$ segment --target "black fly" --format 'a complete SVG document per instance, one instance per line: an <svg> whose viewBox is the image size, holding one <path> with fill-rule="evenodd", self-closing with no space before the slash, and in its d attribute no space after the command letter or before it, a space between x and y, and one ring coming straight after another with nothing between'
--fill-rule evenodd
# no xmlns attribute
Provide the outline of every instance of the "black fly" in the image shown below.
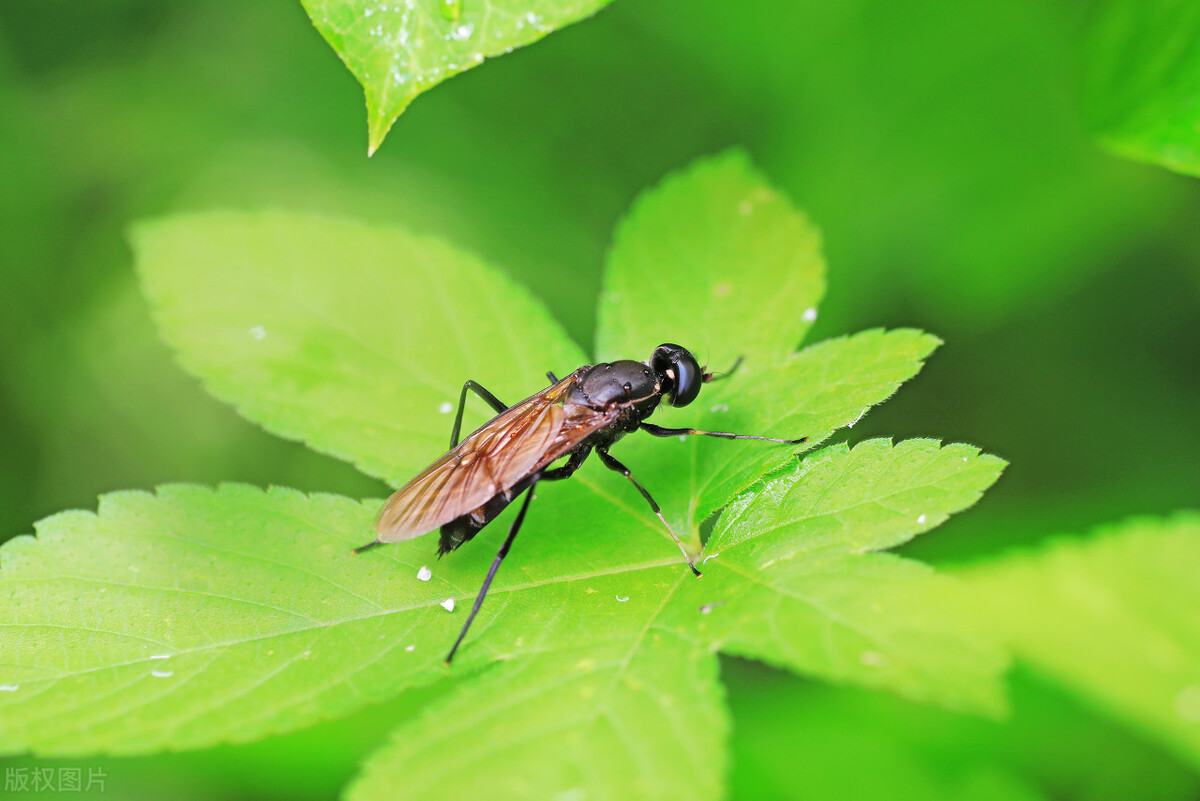
<svg viewBox="0 0 1200 801"><path fill-rule="evenodd" d="M482 604L493 579L522 524L536 484L570 477L593 451L607 468L625 475L646 500L682 552L694 575L701 573L650 494L633 477L628 468L609 453L610 447L626 434L640 429L659 437L694 435L800 444L808 438L787 440L751 435L666 428L645 422L665 397L671 406L683 407L695 400L702 385L713 380L687 349L670 343L657 347L647 363L626 360L581 367L561 380L548 373L552 385L509 408L478 383L468 380L462 388L448 452L391 496L376 518L377 540L356 549L356 553L381 544L407 541L440 527L439 556L460 547L502 512L522 492L526 493L516 519L490 568L464 626L445 660L449 665ZM496 410L497 416L458 442L467 390L473 391ZM552 469L548 466L566 456L566 464Z"/></svg>

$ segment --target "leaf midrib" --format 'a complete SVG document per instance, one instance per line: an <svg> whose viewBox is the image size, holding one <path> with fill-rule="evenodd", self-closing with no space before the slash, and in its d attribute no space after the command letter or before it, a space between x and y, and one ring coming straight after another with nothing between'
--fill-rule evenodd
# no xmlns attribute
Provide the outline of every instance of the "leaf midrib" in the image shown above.
<svg viewBox="0 0 1200 801"><path fill-rule="evenodd" d="M233 640L217 641L183 649L169 648L172 658L183 655L203 653L214 650L265 641L280 637L334 628L339 626L436 606L440 602L430 601L386 609L368 614L357 615ZM665 558L648 562L574 574L567 577L546 578L492 590L488 597L508 594L552 585L573 583L603 576L634 572L678 564L679 558ZM151 661L150 656L121 662L114 662L85 669L58 673L28 680L33 683L80 676L99 671L129 666ZM78 626L42 623L35 624L3 623L0 628L31 627L58 628L70 630L100 631ZM104 631L115 636L129 636L151 642L145 638ZM460 600L473 597L472 593L455 599ZM90 579L98 583L107 583L102 579ZM242 599L230 598L227 600L238 601Z"/></svg>

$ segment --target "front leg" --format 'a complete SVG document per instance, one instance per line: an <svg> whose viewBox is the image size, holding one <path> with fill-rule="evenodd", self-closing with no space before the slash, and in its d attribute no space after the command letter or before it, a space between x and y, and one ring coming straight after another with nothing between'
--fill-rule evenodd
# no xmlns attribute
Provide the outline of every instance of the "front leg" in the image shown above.
<svg viewBox="0 0 1200 801"><path fill-rule="evenodd" d="M808 441L807 437L796 439L782 439L753 435L746 435L723 432L702 431L691 428L665 428L654 424L642 422L639 427L646 432L658 437L665 437L695 435L701 435L727 439L744 440L757 440L788 444L800 444Z"/></svg>

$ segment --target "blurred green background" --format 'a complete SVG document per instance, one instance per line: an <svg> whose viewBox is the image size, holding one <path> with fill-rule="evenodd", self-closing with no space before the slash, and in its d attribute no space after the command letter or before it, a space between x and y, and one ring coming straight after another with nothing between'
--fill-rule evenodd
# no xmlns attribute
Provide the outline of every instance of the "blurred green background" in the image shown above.
<svg viewBox="0 0 1200 801"><path fill-rule="evenodd" d="M99 493L171 482L237 481L377 496L387 489L345 466L264 434L206 395L158 342L133 277L124 230L135 219L187 209L283 207L390 222L445 237L481 253L545 300L579 342L590 348L600 265L613 227L638 192L697 157L738 145L809 214L825 236L831 281L813 339L879 326L924 328L947 341L918 379L853 429L853 437L921 435L970 442L1011 461L1007 474L976 509L905 548L933 563L964 561L1126 516L1196 505L1200 473L1200 196L1195 180L1110 156L1093 145L1082 106L1084 51L1092 6L1068 0L946 3L880 0L725 3L621 0L595 18L464 74L418 99L368 162L362 92L295 3L70 3L53 0L6 0L0 7L0 434L0 539L31 531L33 521L66 507L92 508ZM733 790L737 798L891 798L908 786L921 798L1196 798L1198 782L1160 749L1104 720L1033 675L1014 679L1014 720L1007 725L962 719L860 691L830 689L730 659L724 666L735 716ZM106 766L106 798L331 798L393 721L439 687L345 721L261 745L189 755L62 763ZM832 739L851 760L821 759Z"/></svg>

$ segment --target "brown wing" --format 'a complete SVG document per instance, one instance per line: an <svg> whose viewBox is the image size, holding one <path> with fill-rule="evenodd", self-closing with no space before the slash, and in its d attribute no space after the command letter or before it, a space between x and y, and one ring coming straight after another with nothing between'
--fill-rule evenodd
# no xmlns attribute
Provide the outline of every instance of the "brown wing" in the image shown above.
<svg viewBox="0 0 1200 801"><path fill-rule="evenodd" d="M578 371L554 385L511 407L468 436L453 449L423 471L389 498L376 520L378 539L383 542L400 542L427 533L479 507L495 496L506 491L541 465L549 447L555 443L567 416L561 401L576 383Z"/></svg>
<svg viewBox="0 0 1200 801"><path fill-rule="evenodd" d="M564 409L564 418L558 431L551 442L547 444L541 460L533 466L532 470L540 470L569 453L592 434L612 424L620 414L621 408L615 407L606 411L598 411L585 406L571 405Z"/></svg>

